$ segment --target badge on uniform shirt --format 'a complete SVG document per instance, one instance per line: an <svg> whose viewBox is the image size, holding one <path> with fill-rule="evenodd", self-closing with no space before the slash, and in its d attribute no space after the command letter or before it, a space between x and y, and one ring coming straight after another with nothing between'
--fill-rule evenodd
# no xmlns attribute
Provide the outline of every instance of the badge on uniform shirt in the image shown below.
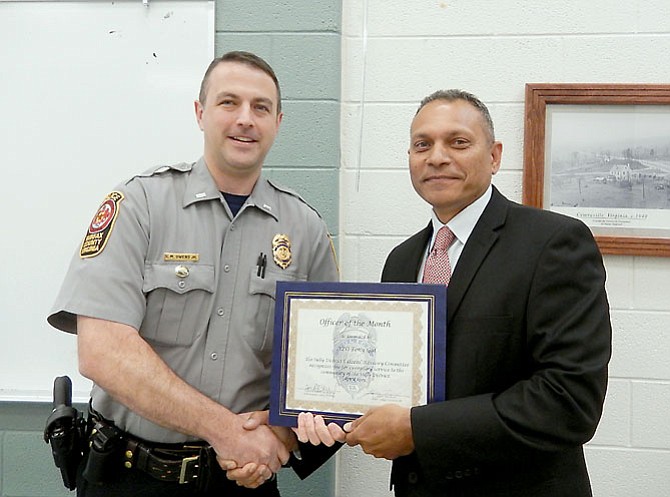
<svg viewBox="0 0 670 497"><path fill-rule="evenodd" d="M276 264L283 269L285 269L292 263L291 242L287 235L283 234L277 234L273 237L272 244L272 249L273 259Z"/></svg>
<svg viewBox="0 0 670 497"><path fill-rule="evenodd" d="M116 191L112 191L107 196L92 219L80 249L80 258L90 258L99 255L104 249L113 229L119 210L119 204L124 199L124 195L120 192Z"/></svg>

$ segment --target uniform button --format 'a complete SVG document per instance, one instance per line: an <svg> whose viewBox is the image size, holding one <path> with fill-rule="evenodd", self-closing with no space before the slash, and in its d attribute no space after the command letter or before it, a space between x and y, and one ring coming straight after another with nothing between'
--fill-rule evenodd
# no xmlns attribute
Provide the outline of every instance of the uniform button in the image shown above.
<svg viewBox="0 0 670 497"><path fill-rule="evenodd" d="M218 356L219 355L215 352L212 352L210 356L213 361L217 360Z"/></svg>
<svg viewBox="0 0 670 497"><path fill-rule="evenodd" d="M416 472L412 472L408 473L408 482L411 484L416 484L418 481L418 476Z"/></svg>
<svg viewBox="0 0 670 497"><path fill-rule="evenodd" d="M186 284L184 281L179 281L178 283L178 287L182 289L185 288Z"/></svg>
<svg viewBox="0 0 670 497"><path fill-rule="evenodd" d="M223 308L219 308L217 309L217 313L219 316L223 316L225 313L225 312Z"/></svg>
<svg viewBox="0 0 670 497"><path fill-rule="evenodd" d="M224 270L225 272L229 272L230 270L230 266L226 264L225 266L224 264Z"/></svg>

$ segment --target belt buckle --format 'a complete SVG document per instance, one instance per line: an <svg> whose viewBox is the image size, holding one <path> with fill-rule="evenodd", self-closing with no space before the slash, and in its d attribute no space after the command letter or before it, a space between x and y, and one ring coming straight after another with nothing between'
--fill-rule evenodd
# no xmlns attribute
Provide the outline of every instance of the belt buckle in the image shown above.
<svg viewBox="0 0 670 497"><path fill-rule="evenodd" d="M190 463L192 463L199 460L200 455L195 455L197 456L187 457L182 459L179 480L179 484L190 483L186 479L187 475L187 471L189 467ZM197 470L195 476L193 477L197 478ZM196 464L195 468L199 467Z"/></svg>

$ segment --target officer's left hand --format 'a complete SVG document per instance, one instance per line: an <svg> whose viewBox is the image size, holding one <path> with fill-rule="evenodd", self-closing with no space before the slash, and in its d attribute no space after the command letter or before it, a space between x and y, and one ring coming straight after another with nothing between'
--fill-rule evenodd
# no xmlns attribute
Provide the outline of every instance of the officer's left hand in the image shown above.
<svg viewBox="0 0 670 497"><path fill-rule="evenodd" d="M344 424L344 431L347 432L346 443L351 446L360 445L364 452L378 458L393 460L401 456L410 454L414 449L411 421L410 409L396 405L389 404L383 406L371 408L361 417L350 423Z"/></svg>

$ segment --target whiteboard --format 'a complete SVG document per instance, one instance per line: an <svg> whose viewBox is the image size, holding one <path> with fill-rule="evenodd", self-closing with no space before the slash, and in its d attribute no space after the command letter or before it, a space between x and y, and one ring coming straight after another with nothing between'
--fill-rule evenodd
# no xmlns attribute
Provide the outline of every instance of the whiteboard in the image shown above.
<svg viewBox="0 0 670 497"><path fill-rule="evenodd" d="M54 377L66 374L73 379L73 400L87 402L91 383L77 373L76 337L53 329L45 322L71 259L103 197L121 181L156 164L196 161L202 152L202 136L195 119L193 107L205 69L214 56L214 2L205 0L121 1L0 2L0 164L4 171L0 187L0 255L0 401L50 401Z"/></svg>

